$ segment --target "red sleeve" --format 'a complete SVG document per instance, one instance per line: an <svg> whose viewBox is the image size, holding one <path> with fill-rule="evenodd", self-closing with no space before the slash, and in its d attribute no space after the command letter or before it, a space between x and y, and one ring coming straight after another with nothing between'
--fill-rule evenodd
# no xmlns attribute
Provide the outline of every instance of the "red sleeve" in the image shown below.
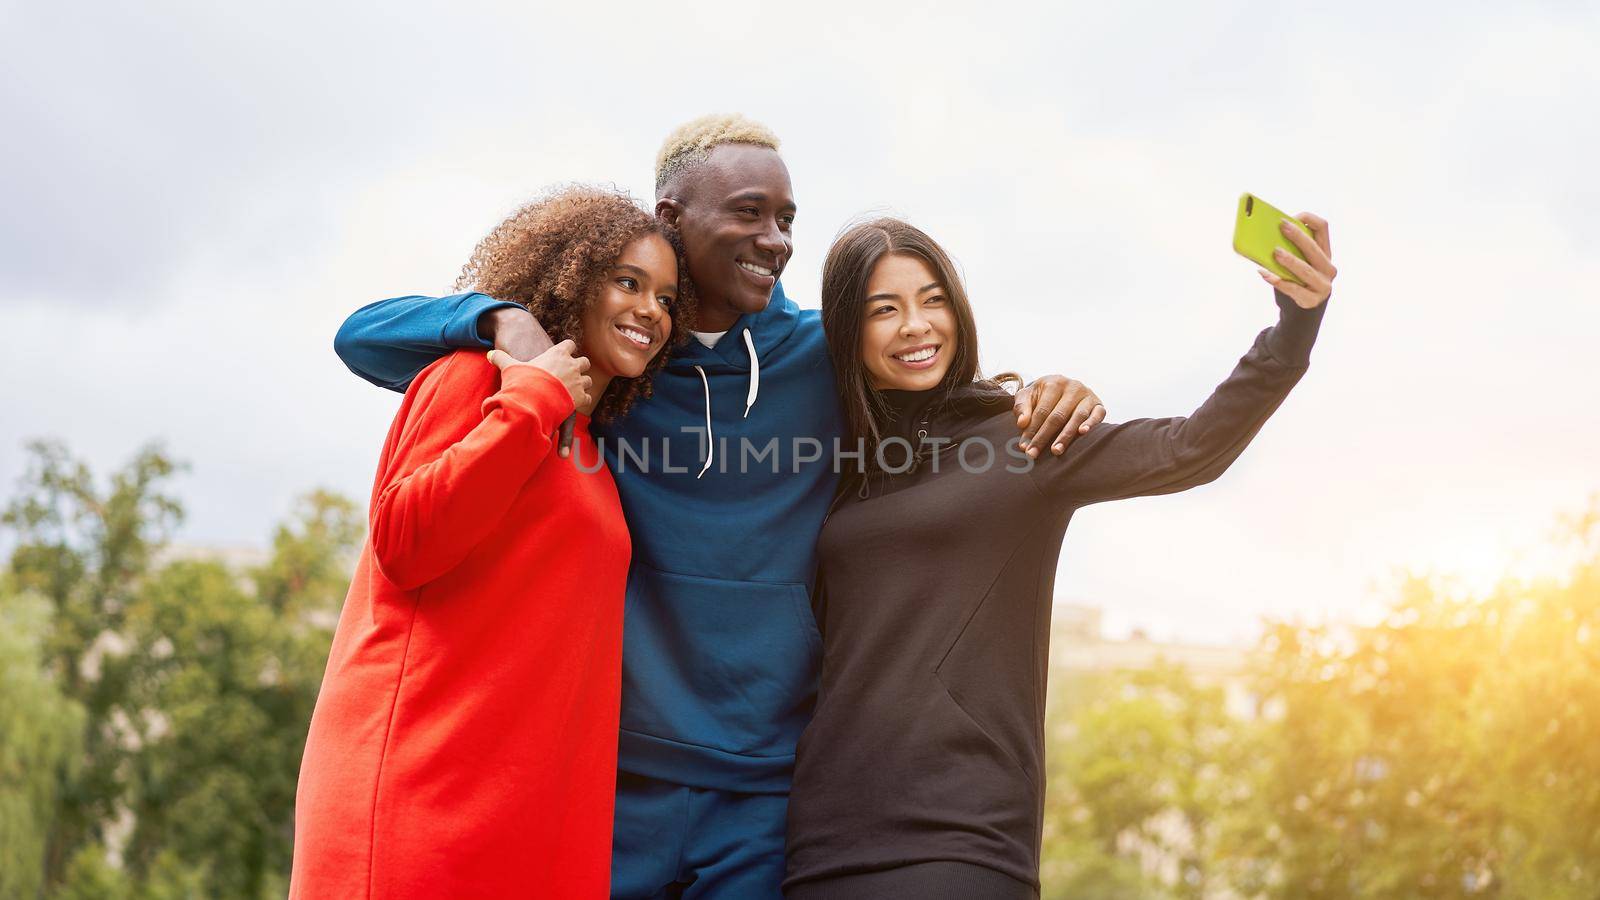
<svg viewBox="0 0 1600 900"><path fill-rule="evenodd" d="M555 427L574 410L570 395L556 377L531 366L515 366L502 374L478 351L461 351L443 359L421 374L412 384L389 435L369 517L374 558L385 577L402 590L412 590L448 572L497 527L523 485L551 451Z"/></svg>

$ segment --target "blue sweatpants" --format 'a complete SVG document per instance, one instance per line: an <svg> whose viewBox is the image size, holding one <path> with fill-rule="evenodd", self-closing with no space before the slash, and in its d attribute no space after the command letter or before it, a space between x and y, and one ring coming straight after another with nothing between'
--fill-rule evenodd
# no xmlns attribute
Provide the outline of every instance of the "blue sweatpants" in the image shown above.
<svg viewBox="0 0 1600 900"><path fill-rule="evenodd" d="M788 794L748 794L689 787L620 772L616 799L611 892L614 900L677 898L685 900L780 900L784 867L784 837Z"/></svg>

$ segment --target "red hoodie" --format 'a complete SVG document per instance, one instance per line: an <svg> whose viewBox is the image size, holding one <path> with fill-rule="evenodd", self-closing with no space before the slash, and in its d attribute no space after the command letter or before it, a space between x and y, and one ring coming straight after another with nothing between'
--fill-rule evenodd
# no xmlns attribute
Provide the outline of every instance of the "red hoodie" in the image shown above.
<svg viewBox="0 0 1600 900"><path fill-rule="evenodd" d="M614 483L600 462L585 416L578 415L571 460L552 454L552 432L574 407L559 380L534 367L514 367L501 375L481 352L461 351L431 364L411 385L386 439L371 501L370 534L341 614L310 730L298 787L291 897L605 897L608 891L619 710L622 616L630 543Z"/></svg>

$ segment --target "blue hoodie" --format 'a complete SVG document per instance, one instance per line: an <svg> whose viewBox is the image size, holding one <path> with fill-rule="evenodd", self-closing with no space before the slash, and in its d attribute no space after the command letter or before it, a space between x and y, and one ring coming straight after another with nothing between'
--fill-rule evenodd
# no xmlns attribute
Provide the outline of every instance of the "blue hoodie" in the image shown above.
<svg viewBox="0 0 1600 900"><path fill-rule="evenodd" d="M743 315L713 348L692 340L676 349L655 382L654 393L618 421L594 428L616 480L634 544L625 612L620 770L696 787L749 792L787 792L796 743L812 712L820 662L820 640L809 601L816 565L815 543L836 485L832 457L844 434L819 312L799 309L778 284L765 311ZM476 333L479 315L504 305L480 293L439 298L403 297L368 305L348 318L335 340L336 351L353 372L381 386L400 391L433 359L460 346L488 346Z"/></svg>

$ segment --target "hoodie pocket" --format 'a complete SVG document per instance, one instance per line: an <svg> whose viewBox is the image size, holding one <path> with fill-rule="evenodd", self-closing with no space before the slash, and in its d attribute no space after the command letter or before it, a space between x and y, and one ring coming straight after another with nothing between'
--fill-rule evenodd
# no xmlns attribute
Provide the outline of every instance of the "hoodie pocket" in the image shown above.
<svg viewBox="0 0 1600 900"><path fill-rule="evenodd" d="M804 584L745 582L661 572L637 563L631 571L624 635L622 729L684 744L749 756L790 756L814 705L820 659L820 639Z"/></svg>

